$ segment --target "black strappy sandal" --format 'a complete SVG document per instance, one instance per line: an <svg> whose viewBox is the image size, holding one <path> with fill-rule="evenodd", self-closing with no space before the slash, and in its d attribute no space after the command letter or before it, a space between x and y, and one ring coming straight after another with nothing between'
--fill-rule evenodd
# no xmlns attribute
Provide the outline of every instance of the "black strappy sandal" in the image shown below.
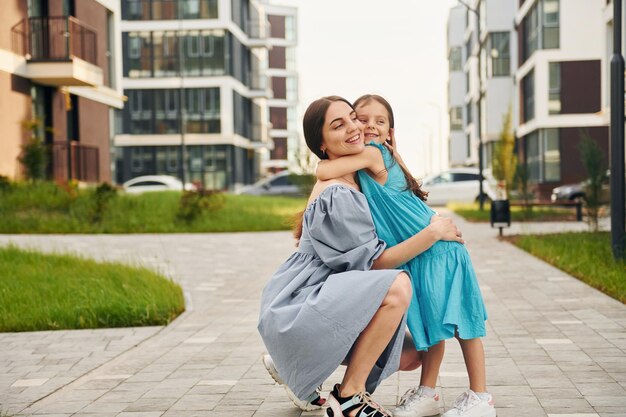
<svg viewBox="0 0 626 417"><path fill-rule="evenodd" d="M392 414L386 410L372 399L369 393L365 392L358 393L352 396L342 398L339 394L339 384L336 384L330 394L327 402L328 406L326 413L326 417L348 417L348 413L354 410L358 410L354 417L392 417Z"/></svg>

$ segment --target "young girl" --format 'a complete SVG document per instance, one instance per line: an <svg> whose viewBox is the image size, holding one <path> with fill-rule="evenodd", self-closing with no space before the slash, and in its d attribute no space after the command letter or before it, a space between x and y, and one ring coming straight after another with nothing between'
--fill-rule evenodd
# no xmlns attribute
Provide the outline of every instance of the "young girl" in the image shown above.
<svg viewBox="0 0 626 417"><path fill-rule="evenodd" d="M420 387L409 390L402 398L394 413L396 417L415 417L439 414L439 397L435 391L436 380L444 351L444 341L455 336L460 342L470 381L470 389L457 398L452 409L445 413L444 417L458 416L475 417L495 417L496 413L491 395L486 392L484 352L481 337L485 336L486 311L466 246L455 242L440 241L402 267L412 274L413 297L408 313L408 327L417 350L425 350ZM424 203L427 195L408 171L399 156L394 156L393 147L393 139L394 119L391 107L385 99L376 95L364 95L354 103L359 121L364 125L365 141L370 144L361 153L319 162L316 174L321 181L336 178L357 171L361 189L368 201L378 236L391 247L401 242L427 226L435 212Z"/></svg>

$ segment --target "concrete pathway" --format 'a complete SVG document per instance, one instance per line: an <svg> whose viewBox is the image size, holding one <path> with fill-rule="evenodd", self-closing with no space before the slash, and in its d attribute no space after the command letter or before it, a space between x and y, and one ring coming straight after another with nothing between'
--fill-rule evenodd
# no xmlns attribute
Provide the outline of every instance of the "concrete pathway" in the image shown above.
<svg viewBox="0 0 626 417"><path fill-rule="evenodd" d="M185 288L188 310L168 327L0 334L0 409L8 415L47 417L131 417L252 416L261 417L322 416L322 412L303 413L292 407L281 387L273 383L259 360L264 348L256 330L259 296L268 277L295 248L288 232L262 233L169 235L0 236L0 246L9 243L49 251L72 252L99 259L113 259L152 267L175 279ZM626 417L626 307L547 264L496 238L497 232L482 224L471 224L460 221L480 282L490 317L485 342L490 390L494 394L500 417L586 417L599 416ZM442 397L447 407L465 388L468 381L457 342L449 341L440 379ZM405 391L419 380L419 372L397 374L388 379L374 396L390 408ZM576 223L525 225L523 231L552 231L582 227ZM341 378L341 368L325 384L326 391Z"/></svg>

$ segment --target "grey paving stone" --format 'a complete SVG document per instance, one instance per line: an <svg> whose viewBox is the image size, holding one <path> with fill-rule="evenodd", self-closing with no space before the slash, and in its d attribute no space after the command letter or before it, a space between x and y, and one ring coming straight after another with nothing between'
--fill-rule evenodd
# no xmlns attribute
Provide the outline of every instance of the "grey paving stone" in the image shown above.
<svg viewBox="0 0 626 417"><path fill-rule="evenodd" d="M183 286L191 302L189 310L167 327L0 334L0 403L8 402L16 410L37 410L49 414L108 417L275 416L323 416L323 412L299 412L286 397L284 389L273 382L258 359L265 348L256 330L259 294L274 269L294 248L288 232L226 234L95 236L0 236L0 244L11 241L18 245L40 248L47 251L74 251L86 256L143 264L166 272ZM623 415L626 381L626 307L509 244L495 239L496 233L487 226L458 221L463 229L489 312L488 335L484 340L489 386L497 404L499 417L540 416L582 411L615 416ZM450 406L458 394L467 388L467 376L458 343L449 340L439 382L443 403ZM388 378L374 395L384 405L391 409L405 390L419 383L419 372L404 372ZM573 223L524 225L523 231L552 231L585 226ZM46 378L50 379L40 387L10 388L16 380ZM344 368L340 368L323 384L326 392L342 377ZM569 344L556 344L553 339L569 339Z"/></svg>

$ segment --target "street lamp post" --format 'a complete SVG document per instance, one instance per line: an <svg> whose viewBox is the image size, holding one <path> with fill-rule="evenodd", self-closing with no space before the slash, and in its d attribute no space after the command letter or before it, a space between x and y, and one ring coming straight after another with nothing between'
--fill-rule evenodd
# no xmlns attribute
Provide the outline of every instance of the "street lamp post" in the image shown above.
<svg viewBox="0 0 626 417"><path fill-rule="evenodd" d="M611 60L611 106L610 163L611 225L612 248L614 259L619 260L624 260L625 214L625 182L624 171L625 167L624 142L624 61L622 54L622 45L621 41L622 31L622 0L613 0L613 54Z"/></svg>
<svg viewBox="0 0 626 417"><path fill-rule="evenodd" d="M478 49L477 58L478 90L477 116L478 148L479 188L479 205L480 211L484 211L483 173L483 165L484 167L483 156L482 129L481 125L482 121L481 107L482 95L481 59L482 45L481 41L480 14L479 9L472 8L463 0L458 0L460 4L464 6L469 11L475 14L476 18Z"/></svg>

